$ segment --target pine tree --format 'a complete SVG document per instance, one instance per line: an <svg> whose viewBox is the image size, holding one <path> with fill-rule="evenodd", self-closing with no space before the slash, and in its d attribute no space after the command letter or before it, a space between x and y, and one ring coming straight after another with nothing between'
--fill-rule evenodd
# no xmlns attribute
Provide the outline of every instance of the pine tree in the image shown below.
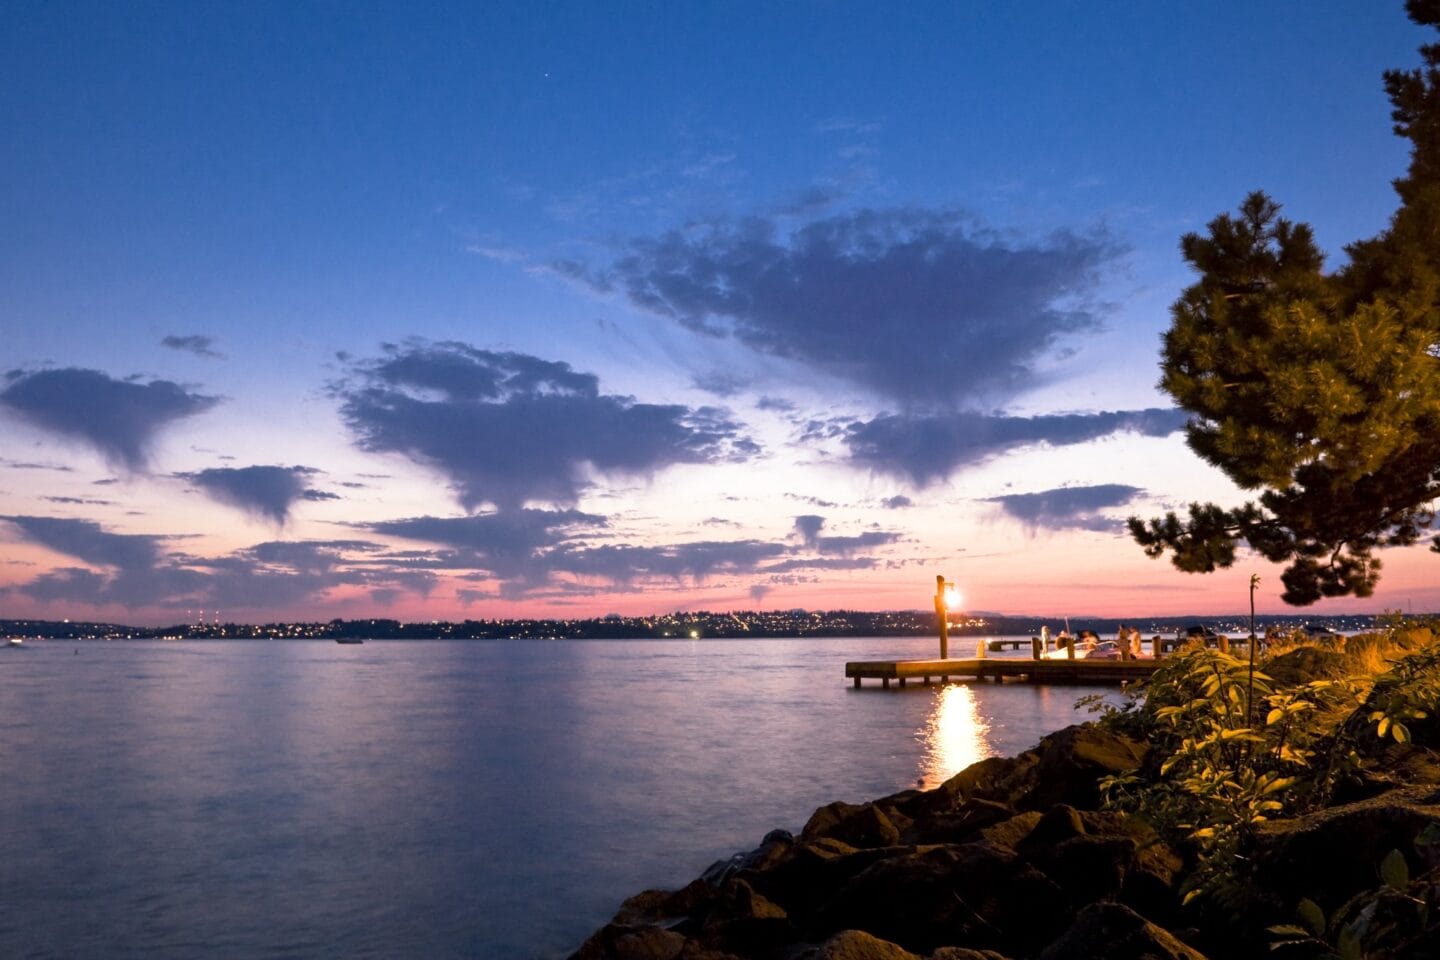
<svg viewBox="0 0 1440 960"><path fill-rule="evenodd" d="M1164 336L1161 386L1193 415L1186 429L1189 446L1246 490L1261 490L1257 500L1229 510L1213 504L1191 504L1187 518L1129 519L1131 534L1152 558L1170 551L1175 567L1192 573L1232 566L1241 541L1269 560L1285 563L1283 600L1300 606L1328 596L1371 596L1382 568L1376 549L1415 544L1435 520L1434 502L1440 494L1440 49L1440 43L1422 46L1423 69L1385 73L1396 133L1412 142L1409 174L1394 184L1401 204L1382 234L1347 247L1348 264L1327 275L1310 227L1279 217L1280 206L1262 192L1248 195L1235 215L1223 214L1208 224L1208 235L1188 234L1181 241L1182 255L1201 275L1172 307L1172 326ZM1418 24L1440 27L1440 0L1407 0L1407 13Z"/></svg>

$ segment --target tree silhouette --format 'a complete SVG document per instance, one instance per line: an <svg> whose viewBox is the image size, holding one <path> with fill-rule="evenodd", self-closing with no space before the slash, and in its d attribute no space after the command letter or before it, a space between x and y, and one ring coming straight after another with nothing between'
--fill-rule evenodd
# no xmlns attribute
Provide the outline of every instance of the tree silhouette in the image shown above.
<svg viewBox="0 0 1440 960"><path fill-rule="evenodd" d="M1372 595L1382 567L1376 549L1415 544L1432 523L1440 490L1440 43L1422 46L1423 68L1385 73L1396 133L1412 142L1409 174L1394 183L1401 203L1384 233L1346 247L1349 263L1327 275L1310 227L1279 217L1280 207L1263 192L1249 194L1234 215L1224 213L1210 222L1207 235L1187 234L1181 241L1182 254L1201 276L1172 306L1172 326L1164 336L1161 386L1190 414L1187 442L1202 458L1220 468L1243 490L1262 490L1256 501L1232 509L1194 502L1183 519L1172 512L1158 519L1129 518L1130 533L1152 558L1171 552L1173 565L1191 573L1231 566L1242 541L1270 561L1289 563L1282 576L1285 602L1301 606L1327 596ZM1407 13L1418 24L1440 27L1440 0L1407 0Z"/></svg>

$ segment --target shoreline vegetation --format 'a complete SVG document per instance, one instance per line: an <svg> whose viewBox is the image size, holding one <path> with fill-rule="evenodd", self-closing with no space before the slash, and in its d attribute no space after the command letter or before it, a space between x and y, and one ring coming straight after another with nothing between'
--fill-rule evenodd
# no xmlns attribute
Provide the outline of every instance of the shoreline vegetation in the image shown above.
<svg viewBox="0 0 1440 960"><path fill-rule="evenodd" d="M1392 616L1374 633L1316 641L1299 636L1270 644L1259 667L1197 643L1176 654L1121 706L1094 697L1082 701L1097 717L1051 734L1020 756L982 759L931 791L908 790L862 804L832 802L816 810L798 835L775 829L756 848L715 864L680 891L644 891L625 900L612 922L591 935L570 960L1087 960L1193 960L1273 957L1282 960L1429 960L1440 953L1440 619Z"/></svg>
<svg viewBox="0 0 1440 960"><path fill-rule="evenodd" d="M790 611L675 612L670 614L563 619L479 619L409 622L381 618L254 624L206 621L202 617L193 622L153 627L73 620L0 619L0 636L63 639L593 639L725 639L750 638L934 636L938 627L933 611ZM1147 636L1183 634L1194 626L1233 636L1248 636L1249 620L1243 615L1112 618L1087 616L975 614L952 618L951 636L1038 636L1044 624L1054 633L1067 622L1074 631L1113 634L1122 622ZM1374 629L1376 618L1367 614L1320 616L1268 615L1255 617L1256 631L1288 633L1308 627L1346 633Z"/></svg>

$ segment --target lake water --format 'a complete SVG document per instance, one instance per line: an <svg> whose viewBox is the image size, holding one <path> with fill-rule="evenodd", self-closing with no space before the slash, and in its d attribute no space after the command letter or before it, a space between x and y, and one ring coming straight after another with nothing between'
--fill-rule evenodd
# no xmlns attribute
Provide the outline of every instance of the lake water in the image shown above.
<svg viewBox="0 0 1440 960"><path fill-rule="evenodd" d="M373 641L351 647L318 641L36 641L0 651L0 951L5 958L479 957L526 960L566 955L635 891L686 884L713 861L754 845L773 827L798 830L815 807L836 799L859 801L920 784L932 786L980 757L1026 750L1045 733L1081 719L1073 704L1086 689L979 683L855 690L843 677L844 660L933 657L933 638L735 641Z"/></svg>

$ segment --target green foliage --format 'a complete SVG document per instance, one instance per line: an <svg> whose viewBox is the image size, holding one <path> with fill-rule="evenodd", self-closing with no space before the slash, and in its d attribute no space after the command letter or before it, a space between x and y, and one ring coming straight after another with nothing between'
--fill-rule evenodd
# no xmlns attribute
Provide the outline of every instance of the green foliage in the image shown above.
<svg viewBox="0 0 1440 960"><path fill-rule="evenodd" d="M1131 534L1152 558L1170 551L1174 565L1191 573L1232 566L1242 541L1269 560L1289 564L1283 576L1285 602L1305 605L1326 596L1371 596L1381 571L1376 549L1415 544L1434 520L1433 502L1440 494L1440 241L1440 54L1440 43L1422 48L1424 70L1388 72L1385 79L1398 134L1413 142L1409 175L1395 183L1402 204L1385 233L1349 247L1350 264L1327 275L1310 227L1279 217L1280 206L1260 191L1246 197L1236 215L1223 214L1210 222L1207 234L1182 237L1182 254L1201 276L1172 306L1172 325L1164 339L1161 385L1192 417L1186 431L1189 446L1246 490L1263 490L1257 501L1229 509L1213 504L1191 504L1187 518L1129 519ZM1440 26L1433 0L1409 0L1415 22Z"/></svg>
<svg viewBox="0 0 1440 960"><path fill-rule="evenodd" d="M1361 960L1391 956L1395 948L1406 945L1417 930L1423 929L1430 921L1436 891L1428 884L1422 885L1417 896L1413 895L1409 867L1399 850L1391 850L1379 864L1380 887L1360 893L1341 907L1328 920L1322 908L1310 899L1302 899L1295 910L1298 923L1269 926L1272 952L1301 948L1302 955L1317 960Z"/></svg>
<svg viewBox="0 0 1440 960"><path fill-rule="evenodd" d="M1167 835L1194 844L1201 854L1199 868L1188 883L1186 901L1205 893L1234 894L1233 866L1259 824L1288 810L1310 787L1309 771L1321 730L1315 718L1319 711L1351 696L1347 685L1325 679L1278 691L1265 673L1251 673L1246 662L1212 649L1198 648L1175 656L1151 676L1144 705L1133 711L1114 710L1105 718L1113 725L1128 724L1147 739L1160 758L1157 777L1134 775L1108 778L1101 783L1102 795L1110 806L1138 812ZM1254 709L1249 695L1253 680Z"/></svg>

